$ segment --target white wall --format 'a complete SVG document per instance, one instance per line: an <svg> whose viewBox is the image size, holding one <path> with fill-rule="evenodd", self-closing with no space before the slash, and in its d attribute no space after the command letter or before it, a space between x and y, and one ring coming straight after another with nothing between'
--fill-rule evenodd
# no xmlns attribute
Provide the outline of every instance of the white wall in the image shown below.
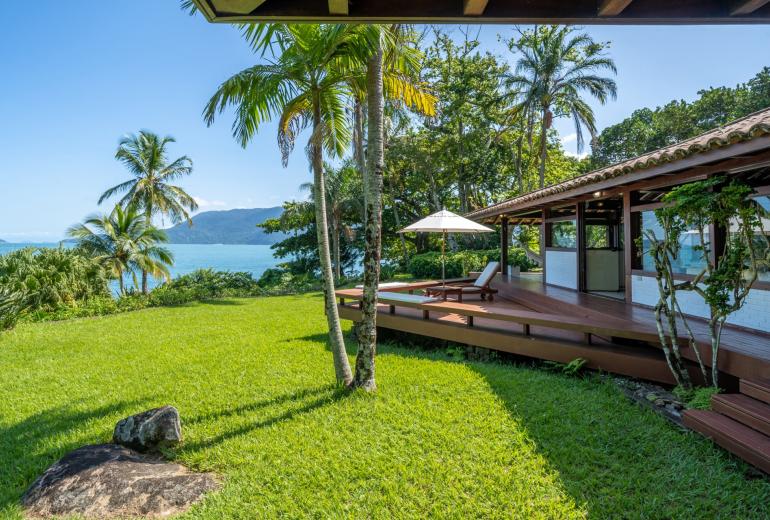
<svg viewBox="0 0 770 520"><path fill-rule="evenodd" d="M770 332L770 291L756 289L752 289L743 307L729 319L727 323ZM657 283L654 277L632 275L632 290L633 302L650 306L656 305L659 298ZM677 296L684 313L696 316L707 317L709 313L708 307L698 295L692 292L682 291Z"/></svg>
<svg viewBox="0 0 770 520"><path fill-rule="evenodd" d="M546 250L546 265L545 269L546 277L546 283L573 289L577 289L577 253L574 251L550 251Z"/></svg>

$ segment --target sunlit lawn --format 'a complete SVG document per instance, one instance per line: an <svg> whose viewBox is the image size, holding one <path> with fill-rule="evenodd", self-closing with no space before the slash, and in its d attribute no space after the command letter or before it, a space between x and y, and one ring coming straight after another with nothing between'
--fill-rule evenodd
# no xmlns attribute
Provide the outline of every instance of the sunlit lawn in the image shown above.
<svg viewBox="0 0 770 520"><path fill-rule="evenodd" d="M123 416L162 404L174 404L182 413L185 444L175 452L178 460L195 468L224 475L225 487L185 514L190 518L346 517L361 518L412 517L499 518L768 518L770 481L745 478L745 467L697 436L678 431L658 417L630 403L608 383L570 378L525 368L493 364L452 362L443 353L429 354L384 347L378 359L378 393L373 396L340 393L332 385L331 354L325 349L322 301L316 296L239 300L169 309L156 309L96 319L28 325L0 335L0 517L21 517L18 499L37 474L69 450L84 444L108 441L115 422Z"/></svg>

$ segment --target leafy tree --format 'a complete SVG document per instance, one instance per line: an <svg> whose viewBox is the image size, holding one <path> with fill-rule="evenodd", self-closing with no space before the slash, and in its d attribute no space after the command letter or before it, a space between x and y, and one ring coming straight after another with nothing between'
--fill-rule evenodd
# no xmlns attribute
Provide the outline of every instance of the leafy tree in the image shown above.
<svg viewBox="0 0 770 520"><path fill-rule="evenodd" d="M155 277L170 279L168 265L173 264L173 254L167 249L157 244L168 241L165 232L152 226L145 215L132 205L125 208L117 204L109 215L92 215L83 222L67 229L67 236L77 239L79 248L97 260L111 277L118 280L121 295L126 294L124 275L129 274L133 277L134 287L138 289L137 272L148 273Z"/></svg>
<svg viewBox="0 0 770 520"><path fill-rule="evenodd" d="M151 132L142 129L138 134L126 136L121 140L115 158L124 164L131 174L132 178L105 191L99 199L99 203L117 194L124 194L119 203L126 207L132 205L143 212L149 226L153 216L169 217L174 224L185 219L192 225L188 211L194 211L199 207L193 198L180 187L170 183L192 173L192 162L186 155L169 162L167 156L167 145L176 141L170 136L161 137ZM142 270L142 292L147 294L147 271Z"/></svg>
<svg viewBox="0 0 770 520"><path fill-rule="evenodd" d="M734 120L770 106L770 67L765 67L749 81L734 87L720 87L704 89L698 92L698 98L692 102L680 101L675 100L655 109L645 108L634 111L631 116L615 125L605 128L594 142L592 148L591 167L598 168L617 163L665 146L679 142Z"/></svg>
<svg viewBox="0 0 770 520"><path fill-rule="evenodd" d="M679 354L677 318L681 321L688 335L690 346L697 356L704 380L709 381L692 331L678 303L677 292L692 291L700 296L709 309L708 325L711 343L711 383L718 388L718 357L723 326L729 317L744 305L760 269L768 265L770 245L762 227L763 208L750 198L752 188L736 180L729 181L722 177L714 177L708 180L686 184L675 188L664 196L665 206L654 211L665 235L659 239L650 229L643 232L652 245L650 252L656 268L660 299L656 309L659 334L669 360L669 345L674 358L668 362L679 384L688 389L692 386ZM694 230L699 242L695 249L704 268L691 280L675 282L672 262L680 253L680 239L683 234ZM716 252L707 231L712 226L727 231L722 249ZM664 316L668 339L664 336Z"/></svg>
<svg viewBox="0 0 770 520"><path fill-rule="evenodd" d="M606 44L596 42L585 33L574 34L576 29L566 26L538 26L534 30L524 33L519 40L509 41L509 47L522 54L516 65L514 74L507 76L507 83L520 91L523 105L539 112L540 126L539 145L540 149L539 166L540 189L544 187L547 156L547 134L554 118L566 116L573 119L577 136L578 151L582 151L584 143L583 128L587 129L593 138L596 131L593 111L581 95L586 92L603 104L610 98L616 98L616 84L612 79L598 75L600 71L608 70L615 74L616 70L613 60L605 55Z"/></svg>

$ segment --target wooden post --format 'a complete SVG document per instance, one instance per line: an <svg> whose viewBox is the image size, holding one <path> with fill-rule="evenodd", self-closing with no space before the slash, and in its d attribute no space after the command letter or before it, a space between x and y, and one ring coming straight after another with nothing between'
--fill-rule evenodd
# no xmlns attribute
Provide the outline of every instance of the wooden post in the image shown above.
<svg viewBox="0 0 770 520"><path fill-rule="evenodd" d="M507 277L508 273L509 233L509 224L507 216L503 216L501 223L501 242L500 265L500 270L504 277Z"/></svg>
<svg viewBox="0 0 770 520"><path fill-rule="evenodd" d="M585 206L583 202L578 202L576 206L576 245L577 267L577 291L585 291L587 287L586 280L586 254L585 231L585 219L584 214Z"/></svg>
<svg viewBox="0 0 770 520"><path fill-rule="evenodd" d="M468 315L470 316L467 316L467 326L469 327L473 327L474 323L474 318L472 315Z"/></svg>
<svg viewBox="0 0 770 520"><path fill-rule="evenodd" d="M624 258L624 277L625 299L626 303L632 303L633 299L632 290L632 274L634 247L634 241L632 224L631 203L631 191L627 190L623 192L623 221L624 231L623 236L624 248L623 252Z"/></svg>
<svg viewBox="0 0 770 520"><path fill-rule="evenodd" d="M542 219L540 233L540 253L542 261L542 279L544 285L546 282L546 252L548 241L548 225L546 221L549 215L548 209L543 209L541 216Z"/></svg>

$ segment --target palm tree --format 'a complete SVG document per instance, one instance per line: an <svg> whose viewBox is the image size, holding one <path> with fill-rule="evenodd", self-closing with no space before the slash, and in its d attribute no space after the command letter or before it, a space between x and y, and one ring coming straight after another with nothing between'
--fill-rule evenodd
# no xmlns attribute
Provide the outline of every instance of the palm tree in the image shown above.
<svg viewBox="0 0 770 520"><path fill-rule="evenodd" d="M167 156L167 145L176 141L172 136L161 137L144 129L138 134L127 136L121 139L115 158L124 164L131 174L132 178L105 191L99 199L99 203L117 194L124 194L120 202L123 206L133 205L143 212L149 226L153 216L169 217L174 224L186 219L191 224L189 212L195 211L198 207L194 199L180 187L170 183L192 173L192 161L186 155L169 162ZM147 271L142 269L142 292L147 293Z"/></svg>
<svg viewBox="0 0 770 520"><path fill-rule="evenodd" d="M70 227L67 231L68 236L77 239L79 247L95 258L112 277L118 280L121 296L126 293L124 275L130 273L133 279L134 287L139 288L135 272L149 273L156 277L170 278L168 266L173 264L173 255L168 249L157 245L168 240L165 232L152 226L142 212L134 204L124 208L117 204L109 215L94 215L87 217L83 223Z"/></svg>
<svg viewBox="0 0 770 520"><path fill-rule="evenodd" d="M233 129L234 137L245 147L262 123L278 117L278 142L285 166L300 131L311 127L308 149L312 168L317 236L327 318L337 381L348 386L353 379L343 339L334 293L334 284L329 245L324 166L324 152L341 157L349 143L351 131L345 112L349 83L369 54L368 50L379 33L376 29L367 25L309 25L258 24L243 26L243 34L254 50L270 57L267 62L246 69L226 80L212 97L204 111L204 118L210 126L215 117L229 106L234 106L236 114Z"/></svg>
<svg viewBox="0 0 770 520"><path fill-rule="evenodd" d="M582 151L584 145L583 130L584 126L593 137L597 133L593 110L580 95L586 92L603 104L610 98L616 99L616 84L614 80L598 75L598 71L607 70L616 73L615 61L604 55L605 45L596 42L586 34L573 35L574 29L566 26L538 26L531 32L525 33L514 47L522 54L515 67L515 73L507 78L508 85L518 89L523 99L524 104L540 115L540 146L539 181L540 188L544 188L547 153L547 132L551 125L554 117L567 116L573 119L577 136L578 152Z"/></svg>
<svg viewBox="0 0 770 520"><path fill-rule="evenodd" d="M350 228L344 224L346 217L360 219L363 211L361 178L357 175L356 168L347 160L339 168L335 168L330 165L325 165L325 170L326 179L325 186L327 198L327 215L331 237L331 257L335 282L339 282L342 276L341 259L341 240L344 235L350 235ZM303 183L299 189L303 191L311 192L311 205L314 188L313 183Z"/></svg>

